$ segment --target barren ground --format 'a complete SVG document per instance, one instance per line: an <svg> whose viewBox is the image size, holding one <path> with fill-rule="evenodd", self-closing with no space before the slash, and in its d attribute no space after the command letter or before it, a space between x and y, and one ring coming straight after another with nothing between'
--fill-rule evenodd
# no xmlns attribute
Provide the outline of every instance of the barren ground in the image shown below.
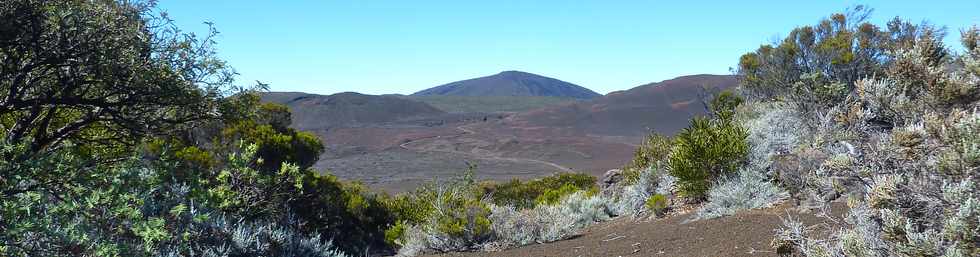
<svg viewBox="0 0 980 257"><path fill-rule="evenodd" d="M438 179L448 179L466 170L468 164L476 164L476 179L504 181L514 178L528 179L545 176L558 172L574 171L600 176L607 170L619 167L630 159L635 145L624 142L640 142L640 138L605 137L589 135L559 128L530 128L502 125L508 118L499 116L484 121L480 119L449 122L433 122L439 125L427 126L406 124L353 128L334 128L324 131L315 131L325 142L327 150L315 167L320 170L327 171L345 180L358 180L373 188L395 193L410 190L422 183Z"/></svg>

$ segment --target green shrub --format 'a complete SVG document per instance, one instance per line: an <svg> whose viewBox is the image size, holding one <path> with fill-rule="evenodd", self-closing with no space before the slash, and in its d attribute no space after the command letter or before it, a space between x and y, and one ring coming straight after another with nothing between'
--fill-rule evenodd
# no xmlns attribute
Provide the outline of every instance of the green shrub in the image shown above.
<svg viewBox="0 0 980 257"><path fill-rule="evenodd" d="M288 196L293 198L287 206L293 211L295 216L306 223L302 231L307 233L318 232L326 238L333 238L334 244L350 253L361 253L365 248L378 249L385 249L393 246L385 243L385 230L395 223L397 216L385 201L386 197L371 192L361 184L341 181L335 176L307 170L301 179L292 183L302 183Z"/></svg>
<svg viewBox="0 0 980 257"><path fill-rule="evenodd" d="M438 231L446 234L452 237L463 238L465 242L477 243L490 235L490 221L488 218L490 211L489 207L478 199L470 198L459 198L446 194L439 203L446 207L434 216L436 221Z"/></svg>
<svg viewBox="0 0 980 257"><path fill-rule="evenodd" d="M400 240L402 240L409 225L404 221L398 221L392 226L384 231L385 238L385 242L390 245L395 246L399 244Z"/></svg>
<svg viewBox="0 0 980 257"><path fill-rule="evenodd" d="M657 215L661 215L666 212L668 205L668 200L666 196L662 194L655 194L646 200L645 207L650 210Z"/></svg>
<svg viewBox="0 0 980 257"><path fill-rule="evenodd" d="M185 34L158 11L154 1L5 1L0 10L5 35L0 55L48 58L47 64L74 68L57 74L32 70L43 67L36 65L2 76L0 84L18 93L11 101L29 100L25 108L0 108L0 134L6 139L0 145L0 227L0 256L337 256L331 238L353 253L383 245L383 230L393 222L385 208L361 186L342 182L309 169L324 147L315 135L290 129L290 114L285 106L259 103L258 92L232 84L233 71L214 55L214 42ZM68 37L82 40L72 46L56 43ZM16 60L3 57L4 66ZM86 78L64 80L59 77Z"/></svg>
<svg viewBox="0 0 980 257"><path fill-rule="evenodd" d="M726 122L732 122L735 118L737 108L744 103L744 99L733 92L729 90L725 90L714 96L710 102L708 107L714 119Z"/></svg>
<svg viewBox="0 0 980 257"><path fill-rule="evenodd" d="M757 66L745 70L752 80L762 78L795 78L823 80L819 83L802 82L801 88L816 89L827 82L844 84L828 92L844 88L847 94L843 100L830 100L830 109L816 91L781 92L799 107L793 111L819 118L803 121L811 123L816 138L808 150L829 158L820 165L801 174L802 199L819 207L848 193L846 219L842 220L826 217L826 224L841 228L831 233L823 233L794 219L784 219L784 228L777 229L773 246L784 254L806 256L980 256L980 198L976 193L977 172L980 168L980 117L976 110L980 96L980 31L975 27L961 32L965 52L957 53L943 45L944 29L937 29L927 24L913 25L896 18L887 24L887 31L881 31L877 26L865 23L839 27L839 33L818 34L817 49L851 49L855 51L842 51L839 60L830 59L830 66L813 64L834 51L818 52L800 51L794 61L765 63L779 58L759 50L756 54L769 56L757 59L755 55L745 59L744 66ZM785 196L769 184L764 170L755 170L736 180L727 181L712 189L711 200L699 213L701 217L725 215L740 209L764 207ZM839 23L850 15L836 14L818 25ZM861 34L876 35L874 40L858 38ZM868 65L851 65L862 59L869 60ZM788 85L796 81L783 81L769 85ZM846 43L848 38L856 39L860 44ZM855 91L849 91L853 81ZM821 75L795 76L816 73Z"/></svg>
<svg viewBox="0 0 980 257"><path fill-rule="evenodd" d="M670 156L669 169L670 174L678 179L679 190L684 196L699 200L703 200L712 183L721 176L734 173L745 161L749 153L748 131L734 120L734 108L741 104L741 99L729 93L723 93L712 101L712 107L715 118L709 119L700 117L692 119L690 126L682 130L674 139L674 150Z"/></svg>
<svg viewBox="0 0 980 257"><path fill-rule="evenodd" d="M535 199L535 206L546 205L553 205L557 203L564 197L571 194L583 190L571 184L566 184L556 189L548 189L542 194Z"/></svg>
<svg viewBox="0 0 980 257"><path fill-rule="evenodd" d="M494 203L498 205L512 205L520 209L531 208L535 206L537 199L550 190L557 190L566 186L572 187L578 190L582 190L587 191L596 189L596 178L587 174L579 173L558 173L551 176L541 178L525 182L515 179L503 184L497 184L490 182L485 183L480 186L484 195L490 196Z"/></svg>
<svg viewBox="0 0 980 257"><path fill-rule="evenodd" d="M871 9L860 5L851 12L835 14L812 26L804 26L794 29L776 45L761 45L755 52L745 54L739 59L738 74L743 76L740 85L750 93L767 99L778 98L797 99L817 103L817 99L839 96L837 86L830 83L811 83L797 84L798 81L805 80L806 74L823 73L826 82L839 82L845 93L853 88L852 82L859 79L883 73L888 62L888 55L896 46L906 43L920 31L913 25L898 19L889 23L887 29L868 23L866 19Z"/></svg>
<svg viewBox="0 0 980 257"><path fill-rule="evenodd" d="M385 208L389 210L398 222L413 224L422 223L429 215L433 210L433 206L423 198L419 197L422 193L418 192L411 194L402 194L392 197L384 197L381 201Z"/></svg>
<svg viewBox="0 0 980 257"><path fill-rule="evenodd" d="M490 240L492 236L491 224L489 219L490 207L482 201L482 195L472 178L472 170L465 175L447 182L424 185L412 193L405 196L400 204L430 206L422 209L405 209L405 219L397 221L404 224L390 228L385 232L388 240L395 242L402 246L400 252L407 255L413 255L421 251L429 250L441 252L465 250ZM408 220L421 217L421 222Z"/></svg>
<svg viewBox="0 0 980 257"><path fill-rule="evenodd" d="M258 123L250 119L224 128L220 139L225 145L239 139L257 145L257 157L262 160L257 163L262 171L271 172L278 170L283 162L293 163L304 169L311 167L318 160L319 156L325 149L319 138L311 133L298 131L290 128L283 130L277 130L273 125Z"/></svg>
<svg viewBox="0 0 980 257"><path fill-rule="evenodd" d="M639 178L642 171L659 163L666 163L672 150L673 142L670 138L660 134L652 133L646 139L635 151L632 161L623 168L625 180L630 184L635 183Z"/></svg>

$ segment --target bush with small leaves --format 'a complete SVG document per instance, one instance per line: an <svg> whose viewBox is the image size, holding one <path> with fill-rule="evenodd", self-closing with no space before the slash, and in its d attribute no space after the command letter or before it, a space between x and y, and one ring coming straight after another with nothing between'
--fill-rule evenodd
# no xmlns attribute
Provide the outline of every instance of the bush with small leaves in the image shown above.
<svg viewBox="0 0 980 257"><path fill-rule="evenodd" d="M707 219L730 215L742 210L756 209L769 207L776 203L790 197L787 192L773 184L767 176L762 171L756 170L741 170L737 176L729 179L722 179L720 183L712 187L709 192L708 201L698 212L698 216L702 219Z"/></svg>
<svg viewBox="0 0 980 257"><path fill-rule="evenodd" d="M646 200L645 205L647 209L651 211L656 215L660 215L664 214L669 206L667 196L660 194L655 194Z"/></svg>
<svg viewBox="0 0 980 257"><path fill-rule="evenodd" d="M590 191L597 190L596 178L590 175L581 173L570 173L562 172L549 176L527 181L523 181L515 179L505 183L485 182L480 184L483 194L491 198L496 205L513 205L519 208L533 208L541 197L550 191L551 195L547 197L549 202L553 203L564 196L578 190Z"/></svg>
<svg viewBox="0 0 980 257"><path fill-rule="evenodd" d="M472 170L465 175L447 182L425 185L414 193L408 196L408 201L416 205L428 205L421 222L411 224L405 228L401 238L395 240L400 246L399 255L406 256L413 256L420 253L431 252L439 252L462 251L477 249L492 238L491 224L489 217L491 211L489 205L481 198L476 184L472 179Z"/></svg>
<svg viewBox="0 0 980 257"><path fill-rule="evenodd" d="M494 206L490 217L495 235L495 243L505 246L520 246L535 243L543 243L561 240L573 235L580 229L593 224L611 219L612 212L611 207L611 202L600 195L590 195L580 191L563 197L558 203L550 205L539 205L532 209L519 210L511 206L503 207Z"/></svg>
<svg viewBox="0 0 980 257"><path fill-rule="evenodd" d="M575 221L575 217L563 215L558 211L557 207L551 206L539 206L532 209L520 210L512 206L492 206L492 213L490 217L495 235L495 242L505 247L520 246L538 243L545 243L564 239L574 234L577 230Z"/></svg>
<svg viewBox="0 0 980 257"><path fill-rule="evenodd" d="M58 152L33 156L29 166L0 160L0 170L14 172L15 176L5 176L0 185L5 193L13 192L20 186L29 186L36 182L45 181L44 176L22 177L35 170L68 179L76 171L90 172L104 176L107 180L78 180L57 196L45 190L27 190L0 201L0 212L5 218L0 223L0 239L11 247L0 250L0 255L23 256L215 256L242 255L289 256L345 256L328 240L322 240L320 234L301 231L289 210L283 210L281 216L265 215L258 219L249 217L248 212L229 212L210 208L205 201L196 201L193 187L173 181L172 169L179 167L174 160L163 159L150 161L134 157L115 165L86 166L85 160L74 153L70 145ZM27 149L25 144L0 144L0 156L21 155ZM228 202L240 203L236 199L254 199L260 195L228 191Z"/></svg>
<svg viewBox="0 0 980 257"><path fill-rule="evenodd" d="M675 138L675 149L670 158L668 169L671 175L678 178L679 189L682 195L694 199L705 199L712 183L717 179L725 175L734 173L745 161L749 148L747 140L748 132L734 121L713 120L702 118L694 118L691 123L690 127L683 129Z"/></svg>
<svg viewBox="0 0 980 257"><path fill-rule="evenodd" d="M634 156L630 163L623 168L623 172L627 183L635 183L639 178L640 174L648 168L657 164L667 162L672 149L673 142L670 138L660 134L651 133L635 151Z"/></svg>
<svg viewBox="0 0 980 257"><path fill-rule="evenodd" d="M800 117L794 111L784 104L778 103L753 102L743 105L746 109L741 112L748 116L741 118L749 134L747 138L750 149L748 156L748 168L759 170L769 170L773 156L790 153L795 150L800 143L800 139L804 126Z"/></svg>
<svg viewBox="0 0 980 257"><path fill-rule="evenodd" d="M843 228L823 237L796 221L787 221L783 229L779 230L773 245L782 252L796 248L803 256L980 256L980 207L976 190L980 137L976 136L980 130L980 117L974 109L980 105L978 93L980 70L976 69L977 46L980 33L974 28L963 32L965 54L954 54L942 44L942 34L927 26L914 33L903 43L895 46L888 62L883 62L884 77L857 80L855 93L829 110L823 117L832 116L837 118L822 120L816 132L821 140L812 144L829 157L812 175L813 181L840 182L843 178L867 185L864 191L859 190L848 199L849 213L843 223L828 218L829 225ZM844 145L842 138L857 143Z"/></svg>
<svg viewBox="0 0 980 257"><path fill-rule="evenodd" d="M639 174L639 177L635 183L626 186L620 191L608 197L611 201L611 211L616 216L623 216L627 215L635 217L639 216L648 210L646 203L652 196L657 194L665 196L673 195L677 179L673 177L662 168L652 165Z"/></svg>
<svg viewBox="0 0 980 257"><path fill-rule="evenodd" d="M544 205L553 205L559 202L563 198L574 193L581 191L582 190L572 185L568 184L556 189L548 189L542 194L535 199L535 206Z"/></svg>
<svg viewBox="0 0 980 257"><path fill-rule="evenodd" d="M961 177L976 173L980 164L980 112L974 111L973 113L962 118L954 124L945 134L950 145L950 147L943 150L940 156L940 170L949 175Z"/></svg>

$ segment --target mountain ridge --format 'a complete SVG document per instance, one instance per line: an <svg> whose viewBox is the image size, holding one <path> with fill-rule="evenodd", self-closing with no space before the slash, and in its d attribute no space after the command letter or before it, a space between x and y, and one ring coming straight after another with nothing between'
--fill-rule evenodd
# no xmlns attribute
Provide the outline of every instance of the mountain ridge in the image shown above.
<svg viewBox="0 0 980 257"><path fill-rule="evenodd" d="M722 90L736 87L737 77L733 75L721 75L699 74L678 77L658 82L649 83L626 90L612 92L604 96L587 101L565 105L546 107L518 114L513 118L514 122L534 127L568 127L580 129L591 134L622 136L636 136L641 137L652 131L670 135L675 133L688 124L688 120L694 116L704 115L706 111L700 102L706 88L710 90Z"/></svg>
<svg viewBox="0 0 980 257"><path fill-rule="evenodd" d="M373 124L394 121L409 117L428 116L445 114L446 112L423 102L416 101L388 95L370 95L353 92L343 92L330 95L322 95L297 92L266 92L261 94L261 101L283 104L289 107L293 113L293 126L298 129L325 129L340 126L356 126L366 124Z"/></svg>
<svg viewBox="0 0 980 257"><path fill-rule="evenodd" d="M563 97L582 99L591 99L601 96L601 94L575 84L557 79L521 71L509 70L492 75L457 81L430 88L413 93L412 96L446 95L469 96L540 96Z"/></svg>

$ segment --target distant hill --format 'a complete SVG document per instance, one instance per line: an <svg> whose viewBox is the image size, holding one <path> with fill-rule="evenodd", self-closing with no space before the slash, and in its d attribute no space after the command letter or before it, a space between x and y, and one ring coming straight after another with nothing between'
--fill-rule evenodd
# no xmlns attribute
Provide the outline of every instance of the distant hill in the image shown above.
<svg viewBox="0 0 980 257"><path fill-rule="evenodd" d="M601 95L586 88L556 79L519 71L505 71L494 75L459 81L416 92L413 96L447 95L464 96L537 96L558 97L582 99L592 99Z"/></svg>
<svg viewBox="0 0 980 257"><path fill-rule="evenodd" d="M446 112L425 103L388 95L380 96L348 92L329 95L321 95L293 92L268 92L261 95L262 101L280 103L290 107L293 119L293 127L298 129L317 130L341 126L355 126L388 122L407 118L446 114Z"/></svg>
<svg viewBox="0 0 980 257"><path fill-rule="evenodd" d="M527 178L547 175L559 170L571 170L600 175L629 161L637 145L650 130L672 135L688 125L691 117L706 114L699 97L703 95L702 86L725 89L736 86L736 76L696 75L682 77L620 91L589 100L539 97L540 103L528 100L536 97L520 96L436 96L370 95L343 93L328 96L299 93L267 93L262 96L263 101L283 103L292 108L293 128L314 132L325 141L326 150L315 167L319 170L329 170L343 179L356 179L375 187L398 191L407 190L434 177L450 176L472 164L479 165L478 178L506 181L512 178ZM529 108L535 104L548 105L541 108L489 115L485 111L497 108ZM565 102L554 99L570 99Z"/></svg>
<svg viewBox="0 0 980 257"><path fill-rule="evenodd" d="M628 90L615 92L605 96L588 101L566 105L550 107L530 111L516 115L510 122L520 127L564 127L590 134L616 136L643 136L651 130L666 134L673 134L687 126L691 117L704 115L706 111L698 95L702 93L702 85L710 88L725 89L737 86L736 77L729 75L691 75L636 87Z"/></svg>
<svg viewBox="0 0 980 257"><path fill-rule="evenodd" d="M468 96L446 95L427 95L423 96L402 96L405 98L422 102L429 104L444 111L452 113L484 113L507 112L519 112L551 106L573 103L584 100L580 99L563 97L535 96Z"/></svg>

